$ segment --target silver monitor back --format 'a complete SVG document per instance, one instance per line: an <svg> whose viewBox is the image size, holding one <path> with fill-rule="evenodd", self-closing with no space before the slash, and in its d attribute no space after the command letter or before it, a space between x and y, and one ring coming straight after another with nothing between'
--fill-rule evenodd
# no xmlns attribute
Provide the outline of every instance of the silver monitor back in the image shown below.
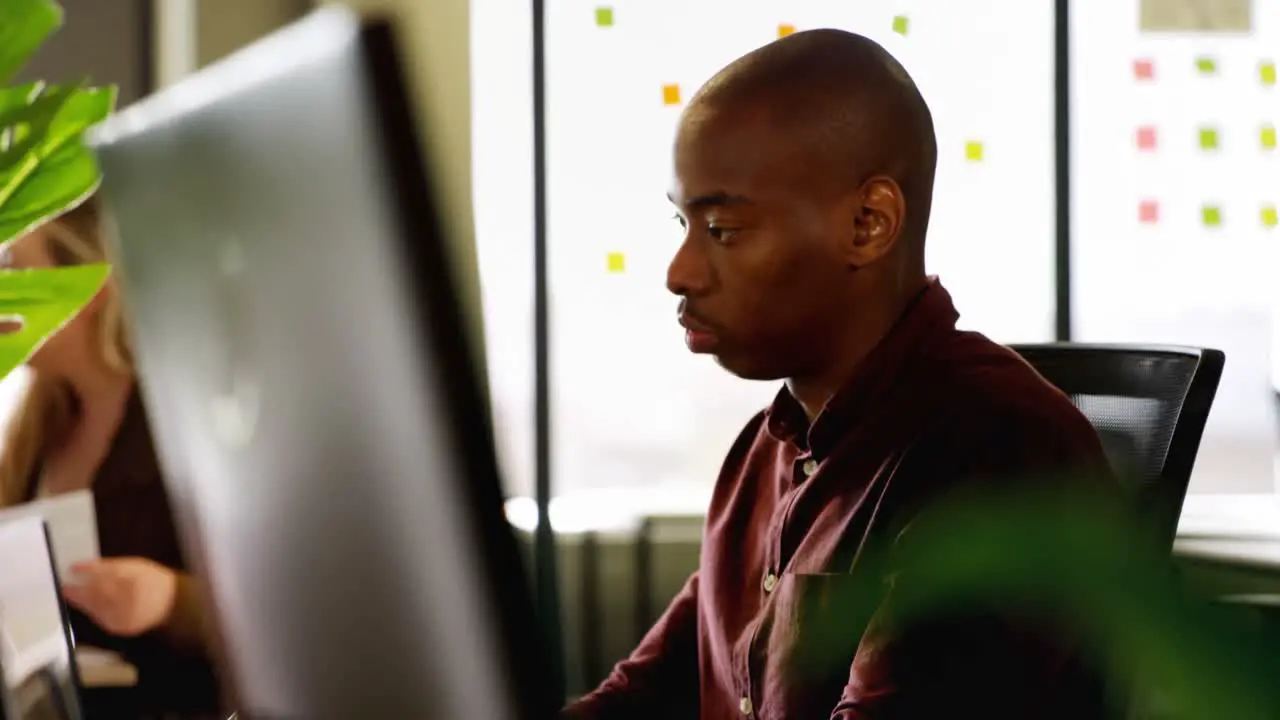
<svg viewBox="0 0 1280 720"><path fill-rule="evenodd" d="M6 521L0 528L0 720L27 720L31 719L80 720L83 716L78 693L80 685L68 612L63 600L47 524L40 516Z"/></svg>
<svg viewBox="0 0 1280 720"><path fill-rule="evenodd" d="M224 659L241 716L279 718L538 718L551 714L536 622L514 538L504 518L487 408L479 388L483 372L471 355L388 25L330 6L117 115L90 137L105 173L102 191L132 326L141 384L189 556L205 579Z"/></svg>

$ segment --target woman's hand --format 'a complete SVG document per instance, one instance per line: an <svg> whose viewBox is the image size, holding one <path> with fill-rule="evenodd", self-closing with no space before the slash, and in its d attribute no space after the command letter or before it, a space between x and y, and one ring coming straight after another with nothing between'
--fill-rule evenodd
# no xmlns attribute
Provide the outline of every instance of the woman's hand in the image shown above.
<svg viewBox="0 0 1280 720"><path fill-rule="evenodd" d="M128 557L124 558L109 558L77 564L71 568L74 579L64 586L63 593L68 603L85 614L108 633L123 637L137 636L160 627L171 615L175 603L177 588L177 575L175 571L145 558Z"/></svg>

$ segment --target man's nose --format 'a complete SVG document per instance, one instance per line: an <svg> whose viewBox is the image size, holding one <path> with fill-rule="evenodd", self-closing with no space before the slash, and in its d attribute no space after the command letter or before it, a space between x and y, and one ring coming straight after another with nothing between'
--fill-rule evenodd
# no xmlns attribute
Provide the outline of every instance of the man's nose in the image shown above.
<svg viewBox="0 0 1280 720"><path fill-rule="evenodd" d="M671 293L681 296L697 295L705 292L710 284L711 273L705 257L692 241L686 238L677 250L668 268L667 281L667 288Z"/></svg>

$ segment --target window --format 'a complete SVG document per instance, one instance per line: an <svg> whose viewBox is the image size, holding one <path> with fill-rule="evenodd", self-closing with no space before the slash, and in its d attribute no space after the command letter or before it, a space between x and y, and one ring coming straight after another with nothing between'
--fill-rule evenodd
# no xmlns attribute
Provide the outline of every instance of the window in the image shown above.
<svg viewBox="0 0 1280 720"><path fill-rule="evenodd" d="M547 114L549 268L551 297L554 484L559 495L632 486L653 495L682 488L710 489L727 448L747 420L772 399L777 383L750 383L729 376L708 359L689 356L675 321L676 301L664 288L666 267L680 237L664 195L670 180L670 146L679 113L693 92L727 62L790 31L819 27L845 28L870 36L885 45L911 71L933 111L941 150L929 249L930 270L941 275L963 313L962 324L1007 342L1050 340L1053 333L1053 3L1046 1L985 0L945 4L814 2L792 5L664 0L588 3L576 1L547 3ZM512 494L528 494L532 486L531 188L531 97L529 19L527 4L480 0L472 4L476 224L492 366L490 370L504 463Z"/></svg>
<svg viewBox="0 0 1280 720"><path fill-rule="evenodd" d="M1073 153L1072 286L1074 340L1171 343L1218 348L1226 352L1226 366L1198 458L1191 492L1272 492L1276 434L1272 364L1277 228L1275 209L1280 199L1280 177L1274 129L1280 118L1280 88L1275 87L1274 52L1280 45L1280 3L1253 3L1252 15L1237 2L1194 3L1183 0L1122 0L1108 3L1072 3L1072 143Z"/></svg>

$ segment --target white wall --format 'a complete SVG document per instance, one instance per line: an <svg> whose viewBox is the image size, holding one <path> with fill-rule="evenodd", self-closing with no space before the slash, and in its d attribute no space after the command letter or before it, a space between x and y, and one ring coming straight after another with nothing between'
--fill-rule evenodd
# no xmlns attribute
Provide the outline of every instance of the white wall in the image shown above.
<svg viewBox="0 0 1280 720"><path fill-rule="evenodd" d="M664 105L663 85L679 84L682 100L732 59L777 37L780 25L848 28L883 42L912 72L935 113L942 154L929 260L955 294L966 324L1004 340L1047 340L1053 335L1052 1L980 0L961 4L871 3L814 0L801 4L730 2L726 0L634 0L611 3L612 26L597 25L598 2L559 0L547 4L549 242L552 297L554 477L558 494L611 487L709 487L725 452L744 422L773 396L777 385L741 382L685 350L675 319L675 299L664 290L665 269L679 237L664 195L670 178L670 143L681 105ZM531 88L528 2L477 0L472 4L475 204L494 393L512 490L527 492L532 477L531 308ZM969 141L984 143L983 162L965 159ZM894 33L894 17L909 17L907 37ZM625 257L625 271L609 272L609 255Z"/></svg>
<svg viewBox="0 0 1280 720"><path fill-rule="evenodd" d="M1173 343L1216 347L1227 352L1226 368L1199 456L1191 492L1272 492L1276 429L1271 391L1272 317L1277 284L1275 279L1277 228L1264 226L1263 209L1280 203L1280 168L1276 152L1262 148L1261 128L1280 124L1280 88L1263 86L1259 64L1280 59L1280 0L1255 0L1251 34L1145 33L1139 26L1139 1L1073 2L1073 312L1077 340ZM1200 128L1216 128L1221 145L1215 152L1200 147ZM1157 145L1149 152L1136 147L1140 127L1155 128ZM1157 222L1142 223L1139 206L1146 199L1160 202ZM1221 206L1221 226L1207 228L1201 215L1205 204ZM1155 75L1150 79L1136 78L1134 62L1151 61ZM1217 73L1201 74L1196 61L1213 58Z"/></svg>

